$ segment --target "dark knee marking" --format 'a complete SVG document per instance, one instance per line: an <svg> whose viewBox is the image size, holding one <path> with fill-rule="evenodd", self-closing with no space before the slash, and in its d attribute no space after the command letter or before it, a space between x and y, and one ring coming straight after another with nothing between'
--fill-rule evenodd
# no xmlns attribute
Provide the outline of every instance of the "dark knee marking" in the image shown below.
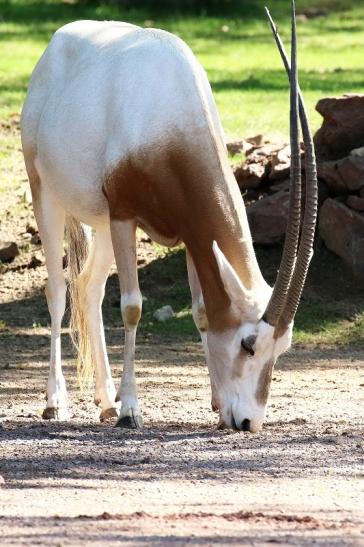
<svg viewBox="0 0 364 547"><path fill-rule="evenodd" d="M128 305L122 310L122 314L125 325L129 327L135 327L138 325L141 315L141 308L137 305Z"/></svg>
<svg viewBox="0 0 364 547"><path fill-rule="evenodd" d="M197 327L201 332L205 332L208 328L208 321L206 313L206 310L204 306L200 306L194 315L195 322Z"/></svg>

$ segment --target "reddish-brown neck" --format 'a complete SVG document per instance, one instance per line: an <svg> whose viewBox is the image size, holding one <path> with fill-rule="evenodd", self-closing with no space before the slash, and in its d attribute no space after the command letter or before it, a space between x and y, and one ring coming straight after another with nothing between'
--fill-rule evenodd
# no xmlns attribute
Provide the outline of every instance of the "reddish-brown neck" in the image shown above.
<svg viewBox="0 0 364 547"><path fill-rule="evenodd" d="M108 175L103 186L109 203L111 217L121 220L135 218L143 225L153 228L154 232L169 239L178 238L184 241L193 259L202 288L205 305L210 326L218 330L228 328L231 321L230 302L223 285L212 249L214 239L248 290L260 285L263 279L255 256L243 201L227 159L225 150L219 150L220 143L205 138L203 146L196 143L187 143L181 138L176 144L160 145L160 152L143 150L121 162L115 170Z"/></svg>

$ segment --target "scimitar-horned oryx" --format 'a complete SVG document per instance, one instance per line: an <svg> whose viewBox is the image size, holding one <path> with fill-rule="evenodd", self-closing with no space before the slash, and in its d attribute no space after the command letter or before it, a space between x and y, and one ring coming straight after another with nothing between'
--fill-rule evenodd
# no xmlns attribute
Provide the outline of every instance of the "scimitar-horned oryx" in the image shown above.
<svg viewBox="0 0 364 547"><path fill-rule="evenodd" d="M66 285L62 265L64 230L68 235L72 326L79 352L79 373L85 377L95 370L95 402L101 406L100 420L118 416L115 401L121 400L121 409L117 423L120 427L139 427L142 423L134 371L135 336L142 308L136 265L136 230L139 225L154 241L170 246L185 242L193 316L202 338L211 380L213 408L219 412L221 425L253 432L260 430L264 419L273 367L279 355L290 347L294 318L311 258L316 217L317 186L313 145L297 78L295 14L292 6L292 56L290 64L273 22L271 24L291 81L291 189L286 241L276 282L273 291L263 278L256 259L243 201L228 161L221 124L206 74L186 44L177 37L161 30L143 29L126 23L81 21L66 25L56 32L33 72L22 114L21 128L24 157L32 191L34 210L44 248L48 273L46 293L51 320L51 353L46 406L42 418L66 419L68 415L66 387L61 364L61 324L66 302ZM125 350L123 374L119 391L115 391L107 357L101 309L106 279L115 256L121 291L121 312L125 328ZM298 126L299 114L305 148L306 202L301 232L301 174ZM92 227L92 238L87 233L87 227Z"/></svg>

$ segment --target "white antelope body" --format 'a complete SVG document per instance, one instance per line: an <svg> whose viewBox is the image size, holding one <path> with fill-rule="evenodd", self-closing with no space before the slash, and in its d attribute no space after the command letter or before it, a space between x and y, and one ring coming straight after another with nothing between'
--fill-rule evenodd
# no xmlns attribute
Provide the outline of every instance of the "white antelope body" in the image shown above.
<svg viewBox="0 0 364 547"><path fill-rule="evenodd" d="M125 23L81 21L64 26L56 32L34 71L22 114L22 145L33 196L34 209L45 254L49 277L46 292L51 319L51 353L46 408L42 417L64 419L68 417L66 388L61 365L60 330L65 307L66 287L62 266L64 229L67 224L69 237L73 326L77 333L82 373L86 374L93 362L96 383L95 400L101 407L101 420L118 415L114 401L122 400L118 426L137 427L142 424L134 372L135 337L142 306L137 274L135 233L138 225L156 241L171 247L183 240L186 246L193 315L204 345L211 380L213 408L220 412L220 423L239 429L257 431L263 424L273 366L278 356L290 346L293 321L311 254L315 214L315 183L313 153L301 98L300 111L306 147L306 172L312 171L311 183L307 182L307 193L313 204L305 209L305 219L299 249L300 189L297 119L298 96L296 87L295 36L293 31L292 91L293 119L291 214L288 223L288 235L279 275L273 293L263 278L256 260L243 201L228 162L221 125L206 75L189 48L177 37L159 30L143 29ZM124 368L119 391L115 391L107 357L101 311L105 283L114 256L117 264L121 291L121 311L125 328ZM93 227L94 235L89 254L85 254L87 238L81 223Z"/></svg>

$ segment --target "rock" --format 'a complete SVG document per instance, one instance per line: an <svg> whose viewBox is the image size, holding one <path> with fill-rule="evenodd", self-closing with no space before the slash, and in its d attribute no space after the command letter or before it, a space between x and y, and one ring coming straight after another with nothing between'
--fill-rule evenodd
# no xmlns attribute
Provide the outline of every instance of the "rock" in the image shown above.
<svg viewBox="0 0 364 547"><path fill-rule="evenodd" d="M257 188L261 183L269 178L272 181L279 181L289 176L290 168L290 147L281 141L271 142L265 141L261 135L246 140L254 144L251 149L245 149L246 160L239 165L235 165L234 173L240 189L248 189ZM233 144L237 147L230 150L239 150L238 146L243 146L242 141Z"/></svg>
<svg viewBox="0 0 364 547"><path fill-rule="evenodd" d="M290 187L290 179L286 179L284 180L271 185L269 189L273 192L285 191L285 192L289 191Z"/></svg>
<svg viewBox="0 0 364 547"><path fill-rule="evenodd" d="M243 139L242 140L229 142L227 144L227 149L230 154L235 155L239 153L245 153L253 148L253 145L247 141Z"/></svg>
<svg viewBox="0 0 364 547"><path fill-rule="evenodd" d="M349 154L352 150L360 147L364 147L364 95L358 95L352 94L337 98L328 98L322 99L316 104L316 109L324 118L323 124L314 137L314 141L316 150L316 154L319 161L328 160L335 160L343 158Z"/></svg>
<svg viewBox="0 0 364 547"><path fill-rule="evenodd" d="M320 206L329 196L329 191L327 186L323 181L318 181L318 205ZM280 182L271 185L268 189L272 192L281 192L279 191L289 192L290 186L290 179L287 179ZM302 182L302 200L303 204L302 207L304 207L305 199L305 190L306 192L305 183L305 178L303 175Z"/></svg>
<svg viewBox="0 0 364 547"><path fill-rule="evenodd" d="M153 317L158 321L163 322L175 316L173 309L170 305L165 305L154 312Z"/></svg>
<svg viewBox="0 0 364 547"><path fill-rule="evenodd" d="M360 189L359 193L360 197L363 197L364 199L364 187L363 185Z"/></svg>
<svg viewBox="0 0 364 547"><path fill-rule="evenodd" d="M353 271L358 275L364 277L364 216L363 216L349 208L344 204L334 199L328 198L324 203L320 210L319 217L319 233L325 244L329 249L342 258Z"/></svg>
<svg viewBox="0 0 364 547"><path fill-rule="evenodd" d="M265 143L258 147L254 147L251 152L247 152L248 162L260 162L264 161L267 163L269 162L275 153L277 153L286 146L281 142L276 142L274 143Z"/></svg>
<svg viewBox="0 0 364 547"><path fill-rule="evenodd" d="M327 185L323 182L319 180L318 181L318 207L320 207L329 196L329 190Z"/></svg>
<svg viewBox="0 0 364 547"><path fill-rule="evenodd" d="M272 154L270 165L269 180L279 180L288 177L290 172L291 155L290 150L290 146L286 146Z"/></svg>
<svg viewBox="0 0 364 547"><path fill-rule="evenodd" d="M19 250L17 244L14 242L10 242L0 241L0 261L5 262L11 262L15 257L19 255Z"/></svg>
<svg viewBox="0 0 364 547"><path fill-rule="evenodd" d="M247 213L254 243L269 245L277 243L283 239L285 234L289 207L289 192L280 191L272 195L265 197L249 206L247 209Z"/></svg>
<svg viewBox="0 0 364 547"><path fill-rule="evenodd" d="M34 269L44 264L44 258L41 252L36 252L31 258L28 264L28 268L33 269Z"/></svg>
<svg viewBox="0 0 364 547"><path fill-rule="evenodd" d="M364 197L359 197L354 195L350 195L346 201L347 206L357 211L364 211Z"/></svg>
<svg viewBox="0 0 364 547"><path fill-rule="evenodd" d="M31 204L32 202L32 195L30 187L29 187L24 191L23 196L23 202L26 203Z"/></svg>
<svg viewBox="0 0 364 547"><path fill-rule="evenodd" d="M262 145L264 141L264 137L262 134L258 134L258 135L252 137L246 138L247 142L255 146L260 146Z"/></svg>
<svg viewBox="0 0 364 547"><path fill-rule="evenodd" d="M38 231L37 227L35 223L28 222L26 226L26 232L32 235L34 235L39 232Z"/></svg>
<svg viewBox="0 0 364 547"><path fill-rule="evenodd" d="M40 233L35 233L31 238L31 243L35 245L39 245L41 244L41 240L39 234Z"/></svg>
<svg viewBox="0 0 364 547"><path fill-rule="evenodd" d="M238 184L241 189L255 188L259 186L266 172L266 165L259 163L244 163L234 169L234 174Z"/></svg>
<svg viewBox="0 0 364 547"><path fill-rule="evenodd" d="M317 168L318 178L324 181L331 190L336 193L341 193L357 191L364 185L364 157L354 156L349 156L337 161L323 162L317 164Z"/></svg>
<svg viewBox="0 0 364 547"><path fill-rule="evenodd" d="M350 155L351 156L364 158L364 147L360 147L362 148L358 148L351 150Z"/></svg>

